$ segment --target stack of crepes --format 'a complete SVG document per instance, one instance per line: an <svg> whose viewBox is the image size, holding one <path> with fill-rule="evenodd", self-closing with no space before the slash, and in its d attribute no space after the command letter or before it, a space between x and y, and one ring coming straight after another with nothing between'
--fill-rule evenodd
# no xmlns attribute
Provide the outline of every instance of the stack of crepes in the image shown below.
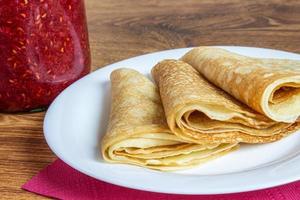
<svg viewBox="0 0 300 200"><path fill-rule="evenodd" d="M300 67L300 62L288 60L250 58L229 52L222 49L210 47L199 47L190 51L180 60L163 60L152 69L152 75L158 86L159 94L155 85L144 76L135 71L127 69L120 69L111 74L112 88L112 107L108 130L102 141L102 152L104 159L110 162L127 163L134 164L160 170L173 170L187 168L229 152L237 147L239 143L265 143L278 140L298 129L300 124L297 120L300 114Z"/></svg>

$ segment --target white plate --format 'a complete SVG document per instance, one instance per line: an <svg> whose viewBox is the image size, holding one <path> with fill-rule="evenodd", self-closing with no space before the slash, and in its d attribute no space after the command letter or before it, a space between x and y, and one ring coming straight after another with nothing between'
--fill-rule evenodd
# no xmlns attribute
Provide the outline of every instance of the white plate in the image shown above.
<svg viewBox="0 0 300 200"><path fill-rule="evenodd" d="M90 176L103 181L135 189L167 193L186 194L214 194L240 192L266 188L300 180L300 134L294 134L278 142L260 145L243 145L239 150L200 166L193 169L175 172L161 172L134 166L118 164L108 164L103 161L99 152L99 141L106 128L110 106L110 86L109 77L111 72L115 69L123 67L133 68L149 76L150 69L159 61L168 58L179 58L190 49L184 48L153 53L132 58L102 68L81 79L62 92L50 106L45 116L44 127L45 137L49 146L58 157L74 168ZM222 47L231 51L250 56L279 58L300 59L300 55L281 51L258 48L228 46Z"/></svg>

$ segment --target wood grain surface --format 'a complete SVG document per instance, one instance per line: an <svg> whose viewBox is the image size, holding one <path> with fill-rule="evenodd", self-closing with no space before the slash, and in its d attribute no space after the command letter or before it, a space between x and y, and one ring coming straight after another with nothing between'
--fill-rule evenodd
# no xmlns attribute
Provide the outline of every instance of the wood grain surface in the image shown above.
<svg viewBox="0 0 300 200"><path fill-rule="evenodd" d="M168 0L88 0L86 2L90 41L92 53L92 66L93 70L114 62L134 56L156 51L175 48L203 45L236 45L253 46L280 49L300 53L300 0L282 0L258 1L235 0L188 0L182 1ZM19 187L44 167L56 159L55 155L50 151L43 137L42 123L44 112L30 114L0 114L0 199L40 199L41 197L21 190Z"/></svg>

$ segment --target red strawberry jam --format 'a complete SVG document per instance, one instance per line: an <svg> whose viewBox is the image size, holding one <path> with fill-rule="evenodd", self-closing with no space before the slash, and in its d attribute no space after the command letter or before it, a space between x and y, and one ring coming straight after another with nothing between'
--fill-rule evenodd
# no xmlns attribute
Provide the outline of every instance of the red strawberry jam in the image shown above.
<svg viewBox="0 0 300 200"><path fill-rule="evenodd" d="M84 4L83 0L4 0L0 2L0 111L5 112L28 111L33 109L46 107L61 91L73 82L85 75L90 71L90 54Z"/></svg>

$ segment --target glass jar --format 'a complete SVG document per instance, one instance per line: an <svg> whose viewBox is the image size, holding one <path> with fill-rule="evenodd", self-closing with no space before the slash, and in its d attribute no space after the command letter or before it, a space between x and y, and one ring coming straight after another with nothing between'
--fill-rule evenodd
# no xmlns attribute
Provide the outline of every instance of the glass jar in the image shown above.
<svg viewBox="0 0 300 200"><path fill-rule="evenodd" d="M0 111L7 112L28 111L33 109L47 107L56 96L65 88L73 82L90 72L90 53L84 3L84 0L5 0L0 2Z"/></svg>

